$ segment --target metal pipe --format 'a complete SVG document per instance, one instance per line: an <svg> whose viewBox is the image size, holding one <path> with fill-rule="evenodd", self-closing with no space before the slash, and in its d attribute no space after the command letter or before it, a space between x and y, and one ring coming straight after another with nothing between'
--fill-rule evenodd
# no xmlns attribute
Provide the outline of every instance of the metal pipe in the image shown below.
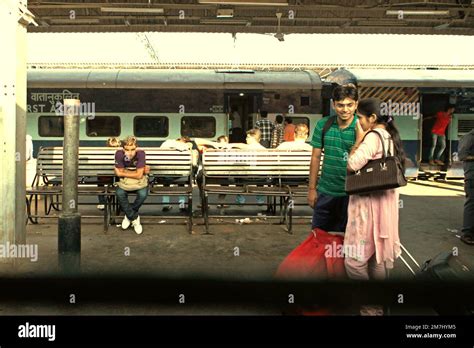
<svg viewBox="0 0 474 348"><path fill-rule="evenodd" d="M64 131L63 154L63 169L62 184L63 188L62 199L62 212L60 215L58 223L58 244L59 266L62 271L68 273L78 273L80 269L81 235L81 217L78 211L78 158L79 136L79 120L80 100L76 99L64 99Z"/></svg>

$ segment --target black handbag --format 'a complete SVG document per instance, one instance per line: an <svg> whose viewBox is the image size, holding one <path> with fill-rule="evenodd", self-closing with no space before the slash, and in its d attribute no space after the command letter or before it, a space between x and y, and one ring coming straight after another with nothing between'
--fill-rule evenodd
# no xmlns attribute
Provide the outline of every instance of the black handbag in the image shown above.
<svg viewBox="0 0 474 348"><path fill-rule="evenodd" d="M379 132L371 130L366 135L372 132L377 134L381 140L383 153L381 159L371 160L361 169L354 172L348 171L346 178L345 189L348 195L369 193L377 191L397 188L406 185L407 183L402 165L397 157L391 155L390 150L386 153L384 143L382 137Z"/></svg>

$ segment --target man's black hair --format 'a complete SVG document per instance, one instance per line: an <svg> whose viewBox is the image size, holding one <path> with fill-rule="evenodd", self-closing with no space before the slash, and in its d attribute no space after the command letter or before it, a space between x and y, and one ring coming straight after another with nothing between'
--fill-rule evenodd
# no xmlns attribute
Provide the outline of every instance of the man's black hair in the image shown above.
<svg viewBox="0 0 474 348"><path fill-rule="evenodd" d="M358 92L357 87L353 84L347 84L343 85L339 85L333 90L333 94L332 97L333 101L340 101L346 99L344 98L349 98L355 100L353 101L358 101L359 95L358 97Z"/></svg>

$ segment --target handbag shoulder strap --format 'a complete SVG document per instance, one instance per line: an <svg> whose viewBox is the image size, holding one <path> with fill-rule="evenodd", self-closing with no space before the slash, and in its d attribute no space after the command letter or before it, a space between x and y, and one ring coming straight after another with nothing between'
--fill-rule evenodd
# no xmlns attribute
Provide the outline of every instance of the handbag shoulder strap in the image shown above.
<svg viewBox="0 0 474 348"><path fill-rule="evenodd" d="M391 144L393 144L393 140L389 132L385 130L389 135L388 142L387 156L389 157L392 156L391 149ZM377 133L380 137L382 144L383 149L384 147L384 142L382 137L381 136L380 132L377 131ZM384 151L385 153L385 150Z"/></svg>
<svg viewBox="0 0 474 348"><path fill-rule="evenodd" d="M382 158L384 162L387 156L391 156L390 150L390 146L389 146L389 150L387 155L386 152L384 142L382 137L380 133L374 130L370 130L372 131L367 132L364 137L362 141L364 141L366 136L370 133L374 133L377 134L381 142L382 146ZM390 145L390 143L388 144Z"/></svg>

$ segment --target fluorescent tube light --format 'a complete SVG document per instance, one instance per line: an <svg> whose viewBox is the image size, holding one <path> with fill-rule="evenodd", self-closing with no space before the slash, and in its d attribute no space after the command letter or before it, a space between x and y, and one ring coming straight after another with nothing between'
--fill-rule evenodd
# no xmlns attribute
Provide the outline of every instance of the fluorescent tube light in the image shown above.
<svg viewBox="0 0 474 348"><path fill-rule="evenodd" d="M273 1L263 0L237 0L229 1L209 0L198 0L199 4L203 4L236 5L240 5L247 6L245 5L258 6L288 6L288 1L286 0L277 0Z"/></svg>
<svg viewBox="0 0 474 348"><path fill-rule="evenodd" d="M427 15L431 15L435 16L448 15L450 14L449 10L387 10L385 15L398 15L400 11L403 12L403 15L422 15L420 16Z"/></svg>
<svg viewBox="0 0 474 348"><path fill-rule="evenodd" d="M228 20L224 19L202 19L201 21L200 19L200 24L217 24L240 25L245 25L249 24L249 21L247 20L236 20L232 19Z"/></svg>
<svg viewBox="0 0 474 348"><path fill-rule="evenodd" d="M233 18L234 14L234 10L232 9L219 9L218 8L216 17L219 18Z"/></svg>
<svg viewBox="0 0 474 348"><path fill-rule="evenodd" d="M101 12L106 12L127 13L150 13L163 14L165 9L161 8L146 8L116 7L101 7Z"/></svg>

